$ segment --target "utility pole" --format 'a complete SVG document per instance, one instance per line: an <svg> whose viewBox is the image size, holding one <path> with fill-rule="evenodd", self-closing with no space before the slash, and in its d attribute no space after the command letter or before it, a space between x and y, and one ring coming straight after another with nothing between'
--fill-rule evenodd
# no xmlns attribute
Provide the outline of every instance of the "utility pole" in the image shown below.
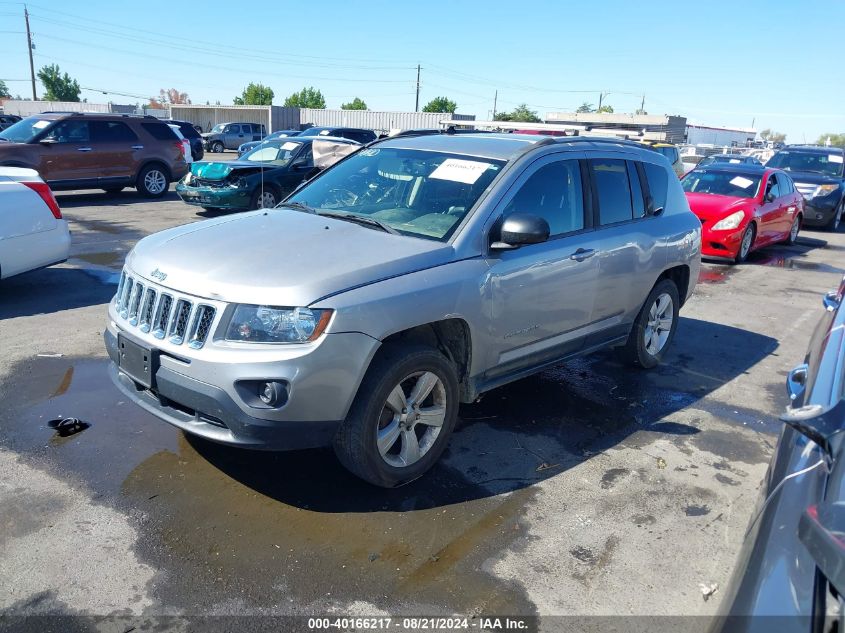
<svg viewBox="0 0 845 633"><path fill-rule="evenodd" d="M420 82L420 72L421 68L418 63L417 70L416 89L416 93L415 112L419 112L419 104Z"/></svg>
<svg viewBox="0 0 845 633"><path fill-rule="evenodd" d="M641 102L641 106L640 111L643 113L645 113L644 107L645 95L643 94Z"/></svg>
<svg viewBox="0 0 845 633"><path fill-rule="evenodd" d="M603 92L600 92L597 111L600 111L602 106L602 102L604 94Z"/></svg>
<svg viewBox="0 0 845 633"><path fill-rule="evenodd" d="M32 91L32 95L33 101L37 100L33 56L32 52L33 48L32 39L30 30L29 17L27 8L25 4L25 17L27 37L28 45L29 61L31 73Z"/></svg>
<svg viewBox="0 0 845 633"><path fill-rule="evenodd" d="M498 92L496 89L494 96L494 101L492 115L493 120L495 120L497 108L497 96Z"/></svg>

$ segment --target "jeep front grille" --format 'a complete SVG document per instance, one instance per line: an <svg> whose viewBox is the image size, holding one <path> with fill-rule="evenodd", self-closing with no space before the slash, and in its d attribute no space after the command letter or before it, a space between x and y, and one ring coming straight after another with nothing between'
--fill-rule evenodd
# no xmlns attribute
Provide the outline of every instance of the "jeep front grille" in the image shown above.
<svg viewBox="0 0 845 633"><path fill-rule="evenodd" d="M177 297L142 281L137 280L125 272L121 275L114 301L116 314L130 326L137 327L142 333L151 333L156 339L167 339L172 345L181 345L186 342L192 349L199 349L206 343L211 333L217 311L216 307L203 303L198 303L193 298Z"/></svg>

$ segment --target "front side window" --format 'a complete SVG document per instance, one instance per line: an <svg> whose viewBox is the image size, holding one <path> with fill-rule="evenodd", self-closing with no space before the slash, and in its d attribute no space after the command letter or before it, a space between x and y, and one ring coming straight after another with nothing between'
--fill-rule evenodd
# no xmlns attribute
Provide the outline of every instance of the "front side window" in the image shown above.
<svg viewBox="0 0 845 633"><path fill-rule="evenodd" d="M589 161L598 196L599 215L601 226L634 219L631 188L625 160L613 159L594 159Z"/></svg>
<svg viewBox="0 0 845 633"><path fill-rule="evenodd" d="M516 212L542 217L549 224L551 236L559 235L584 229L584 211L583 194L579 161L575 160L563 160L551 163L537 169L516 192L504 209L504 218Z"/></svg>
<svg viewBox="0 0 845 633"><path fill-rule="evenodd" d="M54 121L41 118L37 116L33 116L21 120L15 123L4 130L0 131L0 139L4 139L11 142L24 143L28 142L47 128L54 123Z"/></svg>
<svg viewBox="0 0 845 633"><path fill-rule="evenodd" d="M734 172L725 172L705 170L700 171L696 170L688 174L682 179L681 184L685 192L692 193L699 193L744 198L755 198L759 190L762 176L753 174L742 174Z"/></svg>
<svg viewBox="0 0 845 633"><path fill-rule="evenodd" d="M90 140L89 122L80 120L66 120L61 122L51 129L45 137L45 140L51 140L60 143L88 143Z"/></svg>
<svg viewBox="0 0 845 633"><path fill-rule="evenodd" d="M231 125L226 128L226 133L233 134L239 134L240 132L240 126L238 125Z"/></svg>
<svg viewBox="0 0 845 633"><path fill-rule="evenodd" d="M396 148L369 148L360 151L332 167L297 191L287 200L312 207L316 212L355 216L374 219L400 233L423 238L444 241L448 240L483 192L505 165L503 161L437 152Z"/></svg>
<svg viewBox="0 0 845 633"><path fill-rule="evenodd" d="M772 174L769 178L766 189L766 196L774 199L780 197L781 193L777 180L776 175Z"/></svg>

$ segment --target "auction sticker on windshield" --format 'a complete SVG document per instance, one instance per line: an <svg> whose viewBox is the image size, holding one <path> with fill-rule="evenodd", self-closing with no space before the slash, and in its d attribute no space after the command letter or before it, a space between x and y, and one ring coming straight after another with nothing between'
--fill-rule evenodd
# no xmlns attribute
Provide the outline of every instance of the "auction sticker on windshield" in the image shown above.
<svg viewBox="0 0 845 633"><path fill-rule="evenodd" d="M740 176L737 176L730 180L730 184L737 186L741 188L745 189L752 185L754 181Z"/></svg>
<svg viewBox="0 0 845 633"><path fill-rule="evenodd" d="M833 154L835 155L828 155L828 161L834 163L843 163L843 156L841 155L837 155Z"/></svg>
<svg viewBox="0 0 845 633"><path fill-rule="evenodd" d="M295 142L286 142L281 145L281 149L284 150L292 150L296 148L299 144Z"/></svg>
<svg viewBox="0 0 845 633"><path fill-rule="evenodd" d="M474 184L480 177L491 165L490 163L449 158L442 163L431 173L430 178L446 180L468 184Z"/></svg>

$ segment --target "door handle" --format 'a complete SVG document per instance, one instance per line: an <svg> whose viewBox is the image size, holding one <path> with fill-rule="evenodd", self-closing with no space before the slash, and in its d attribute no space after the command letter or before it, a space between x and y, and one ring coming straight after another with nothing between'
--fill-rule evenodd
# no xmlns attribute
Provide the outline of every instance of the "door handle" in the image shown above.
<svg viewBox="0 0 845 633"><path fill-rule="evenodd" d="M81 148L77 148L77 151L85 152L89 152L93 150L92 149L91 147L79 147Z"/></svg>
<svg viewBox="0 0 845 633"><path fill-rule="evenodd" d="M142 145L133 145L131 148L134 150L140 150L144 148L144 146Z"/></svg>
<svg viewBox="0 0 845 633"><path fill-rule="evenodd" d="M596 251L593 249L586 249L580 248L571 254L569 258L575 261L580 262L585 260L595 255Z"/></svg>
<svg viewBox="0 0 845 633"><path fill-rule="evenodd" d="M789 372L787 380L787 389L789 397L792 402L803 396L805 389L809 368L807 364L803 364L796 367Z"/></svg>

